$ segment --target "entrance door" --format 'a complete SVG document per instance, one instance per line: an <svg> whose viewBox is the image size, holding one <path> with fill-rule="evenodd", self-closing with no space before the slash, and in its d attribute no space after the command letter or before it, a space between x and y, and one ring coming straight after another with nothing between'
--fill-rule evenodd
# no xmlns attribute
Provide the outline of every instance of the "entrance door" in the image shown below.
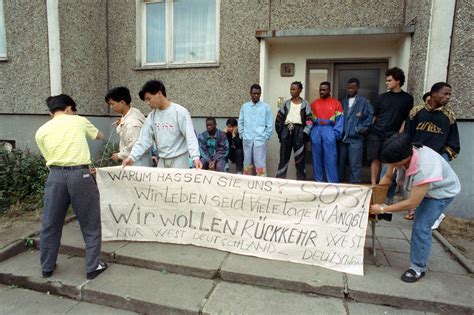
<svg viewBox="0 0 474 315"><path fill-rule="evenodd" d="M373 104L378 95L386 91L385 82L385 72L389 66L387 60L361 61L310 61L307 62L306 91L306 98L310 103L319 97L319 86L322 81L329 81L331 84L331 96L341 100L347 95L345 90L347 81L351 78L358 78L360 82L359 94L367 98ZM309 142L306 146L306 163L307 177L312 180L311 146ZM363 171L363 182L366 176L367 170ZM364 165L368 164L365 160L365 147L364 150Z"/></svg>
<svg viewBox="0 0 474 315"><path fill-rule="evenodd" d="M340 99L344 98L346 94L345 90L346 84L349 79L354 77L359 79L360 83L360 87L359 94L367 98L372 104L377 96L385 91L385 72L388 66L388 61L358 62L333 62L307 61L307 82L306 98L310 103L319 97L319 84L324 81L328 81L331 83L332 97Z"/></svg>
<svg viewBox="0 0 474 315"><path fill-rule="evenodd" d="M346 96L346 83L351 78L357 78L360 82L360 88L358 93L368 99L373 105L378 95L386 91L385 82L385 72L387 69L387 63L353 63L351 64L335 64L334 67L335 77L333 91L333 97L337 98L341 100Z"/></svg>

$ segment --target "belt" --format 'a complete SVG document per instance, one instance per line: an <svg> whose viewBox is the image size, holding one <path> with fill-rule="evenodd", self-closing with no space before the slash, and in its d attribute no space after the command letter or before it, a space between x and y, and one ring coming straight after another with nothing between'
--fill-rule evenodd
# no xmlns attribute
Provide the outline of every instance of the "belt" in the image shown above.
<svg viewBox="0 0 474 315"><path fill-rule="evenodd" d="M315 125L324 126L330 126L334 125L335 122L331 120L327 119L322 119L318 118L320 119L315 119L314 122Z"/></svg>
<svg viewBox="0 0 474 315"><path fill-rule="evenodd" d="M49 166L50 169L61 170L71 170L88 169L89 167L89 165L85 165L69 166L62 166L53 165Z"/></svg>

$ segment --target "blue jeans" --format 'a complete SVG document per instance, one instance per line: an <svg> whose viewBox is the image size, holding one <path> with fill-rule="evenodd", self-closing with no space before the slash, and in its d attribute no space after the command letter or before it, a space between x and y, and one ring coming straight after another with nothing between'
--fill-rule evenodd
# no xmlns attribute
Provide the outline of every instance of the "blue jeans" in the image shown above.
<svg viewBox="0 0 474 315"><path fill-rule="evenodd" d="M412 231L410 254L411 268L419 273L425 271L430 253L432 242L432 230L431 228L434 223L447 207L454 198L437 199L427 198L425 197L417 208Z"/></svg>
<svg viewBox="0 0 474 315"><path fill-rule="evenodd" d="M339 146L338 158L339 180L343 181L345 177L347 160L349 161L350 175L349 182L355 184L361 183L361 173L363 154L363 141L360 137L359 139L350 139L348 143L341 142L338 144Z"/></svg>

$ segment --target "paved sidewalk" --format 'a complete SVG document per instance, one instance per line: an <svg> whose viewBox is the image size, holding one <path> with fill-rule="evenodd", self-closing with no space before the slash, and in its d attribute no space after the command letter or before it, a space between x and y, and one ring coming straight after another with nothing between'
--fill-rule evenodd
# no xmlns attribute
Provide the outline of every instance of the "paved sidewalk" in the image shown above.
<svg viewBox="0 0 474 315"><path fill-rule="evenodd" d="M124 242L108 242L103 244L103 258L109 261L111 267L94 281L85 280L83 253L84 246L77 221L65 225L58 266L52 278L44 279L40 277L39 254L35 248L19 254L0 263L0 283L8 284L13 283L22 287L64 296L91 303L144 313L164 312L207 313L298 313L302 314L317 313L352 314L372 313L423 312L451 312L457 314L472 314L474 310L472 295L474 280L438 241L434 240L428 274L416 284L408 284L401 281L400 276L409 264L409 241L412 222L403 219L403 214L395 214L392 222L379 221L376 229L378 262L381 266L377 267L368 248L371 244L370 229L366 241L365 276L355 276L314 266L270 260L233 254L201 247L156 243Z"/></svg>

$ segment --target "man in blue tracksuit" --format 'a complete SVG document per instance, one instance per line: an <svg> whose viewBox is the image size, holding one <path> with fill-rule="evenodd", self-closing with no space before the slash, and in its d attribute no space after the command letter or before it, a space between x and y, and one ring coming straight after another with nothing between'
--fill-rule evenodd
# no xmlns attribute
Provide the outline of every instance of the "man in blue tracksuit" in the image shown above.
<svg viewBox="0 0 474 315"><path fill-rule="evenodd" d="M344 128L342 140L339 144L339 156L338 164L340 181L344 182L347 161L349 161L350 174L349 183L357 184L361 182L361 172L363 153L363 140L364 136L371 124L373 115L373 110L372 106L367 99L357 94L360 84L358 78L350 78L346 84L347 95L342 101L344 120Z"/></svg>
<svg viewBox="0 0 474 315"><path fill-rule="evenodd" d="M314 101L311 105L313 124L310 135L312 146L313 172L314 181L321 182L324 180L324 173L327 182L334 183L339 183L339 177L337 163L337 145L336 140L340 139L342 135L344 121L341 104L338 100L331 97L330 92L330 83L326 81L320 84L319 90L320 98Z"/></svg>

